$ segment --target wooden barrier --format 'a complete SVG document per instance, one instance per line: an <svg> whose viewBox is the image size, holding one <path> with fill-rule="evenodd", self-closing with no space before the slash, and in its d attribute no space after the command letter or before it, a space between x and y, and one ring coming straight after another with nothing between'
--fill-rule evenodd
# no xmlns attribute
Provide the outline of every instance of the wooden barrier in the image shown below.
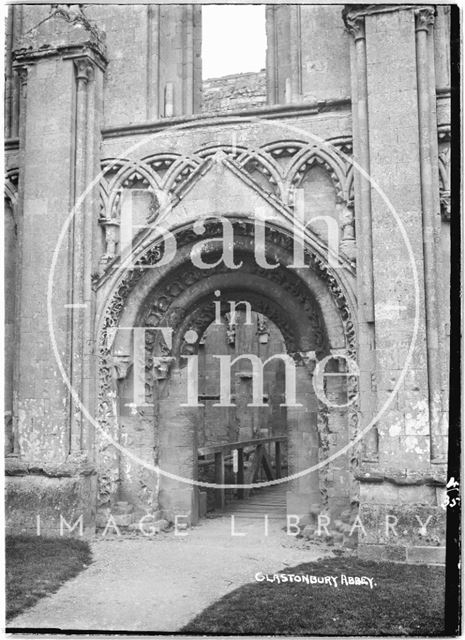
<svg viewBox="0 0 465 640"><path fill-rule="evenodd" d="M281 444L287 442L287 436L274 436L276 437L263 438L202 447L198 448L198 455L201 459L209 455L213 455L215 460L199 460L200 465L208 464L214 461L215 469L215 485L225 485L225 463L230 462L234 451L237 451L237 466L236 485L251 484L256 482L261 468L264 470L267 480L274 480L282 477L282 455ZM216 509L224 510L225 505L225 488L216 488ZM249 490L239 487L237 491L237 498L242 499L248 496ZM270 449L274 443L274 468L268 452L267 445ZM245 464L246 454L252 463L246 469ZM246 449L251 450L245 454Z"/></svg>

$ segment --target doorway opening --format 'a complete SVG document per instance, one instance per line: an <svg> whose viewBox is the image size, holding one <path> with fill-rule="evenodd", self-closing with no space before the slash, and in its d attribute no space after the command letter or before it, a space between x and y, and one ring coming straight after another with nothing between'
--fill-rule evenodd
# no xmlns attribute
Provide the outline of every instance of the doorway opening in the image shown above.
<svg viewBox="0 0 465 640"><path fill-rule="evenodd" d="M212 487L221 479L224 484L237 484L260 483L286 476L288 468L287 453L287 408L283 406L285 395L285 363L277 358L269 362L263 369L262 406L250 406L253 402L253 367L248 355L257 356L263 363L274 356L286 353L285 341L278 327L266 316L253 311L236 310L234 319L229 312L221 316L221 322L213 321L203 335L199 344L199 403L204 405L198 416L197 432L198 458L198 479L212 484L211 488L201 489L199 493L199 514L201 518L215 509L234 508L240 500L246 499L257 493L260 489L228 489L222 492ZM220 399L220 364L218 356L229 356L234 363L231 367L230 388L231 406L218 406Z"/></svg>

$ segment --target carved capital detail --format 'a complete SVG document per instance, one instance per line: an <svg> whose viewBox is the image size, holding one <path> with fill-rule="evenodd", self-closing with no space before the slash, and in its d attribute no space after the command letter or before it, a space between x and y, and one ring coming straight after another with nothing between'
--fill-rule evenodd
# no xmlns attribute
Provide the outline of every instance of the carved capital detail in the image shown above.
<svg viewBox="0 0 465 640"><path fill-rule="evenodd" d="M80 81L86 84L92 77L93 69L93 65L90 59L86 56L84 57L75 59L74 62L76 70L76 77L79 84Z"/></svg>
<svg viewBox="0 0 465 640"><path fill-rule="evenodd" d="M16 68L16 71L20 80L21 85L27 83L28 75L28 67L26 66L21 66Z"/></svg>
<svg viewBox="0 0 465 640"><path fill-rule="evenodd" d="M132 360L130 355L124 354L113 354L113 364L115 371L115 375L118 380L121 380L126 378L129 368L132 364Z"/></svg>
<svg viewBox="0 0 465 640"><path fill-rule="evenodd" d="M354 37L355 41L365 38L365 16L361 15L354 15L349 13L344 16L345 27L347 31Z"/></svg>
<svg viewBox="0 0 465 640"><path fill-rule="evenodd" d="M415 31L424 31L429 32L430 26L434 24L434 19L435 11L433 7L422 7L415 10Z"/></svg>
<svg viewBox="0 0 465 640"><path fill-rule="evenodd" d="M15 66L15 70L17 75L19 79L20 89L20 96L25 99L27 92L27 84L28 78L29 66L25 65Z"/></svg>

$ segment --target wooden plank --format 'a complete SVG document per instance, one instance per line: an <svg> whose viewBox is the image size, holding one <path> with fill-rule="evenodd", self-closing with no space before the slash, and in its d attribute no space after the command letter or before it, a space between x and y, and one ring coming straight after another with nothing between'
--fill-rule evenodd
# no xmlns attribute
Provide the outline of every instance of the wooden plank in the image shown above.
<svg viewBox="0 0 465 640"><path fill-rule="evenodd" d="M281 478L282 471L281 468L281 442L276 440L275 445L275 463L276 477L277 479Z"/></svg>
<svg viewBox="0 0 465 640"><path fill-rule="evenodd" d="M244 484L244 452L242 448L238 448L238 463L237 484ZM244 498L244 489L240 487L237 491L237 496L240 500Z"/></svg>
<svg viewBox="0 0 465 640"><path fill-rule="evenodd" d="M265 471L265 473L267 480L274 480L273 470L271 467L271 461L265 448L263 445L260 445L259 462L262 466Z"/></svg>
<svg viewBox="0 0 465 640"><path fill-rule="evenodd" d="M215 453L215 482L217 485L224 484L224 455L222 451ZM225 502L225 489L216 487L215 494L216 508L224 510Z"/></svg>
<svg viewBox="0 0 465 640"><path fill-rule="evenodd" d="M257 439L246 441L240 441L219 445L215 445L198 448L198 455L201 456L221 452L225 453L234 449L250 447L256 447L263 444L276 442L277 441L283 442L287 441L287 436L278 436L269 438Z"/></svg>

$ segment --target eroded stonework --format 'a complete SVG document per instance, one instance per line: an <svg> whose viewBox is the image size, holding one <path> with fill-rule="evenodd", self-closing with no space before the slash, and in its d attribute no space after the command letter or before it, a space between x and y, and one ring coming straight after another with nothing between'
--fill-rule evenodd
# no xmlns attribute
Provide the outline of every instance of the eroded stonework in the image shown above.
<svg viewBox="0 0 465 640"><path fill-rule="evenodd" d="M201 5L11 5L8 19L5 104L6 152L6 339L6 396L5 417L8 526L34 532L43 506L42 532L56 533L63 526L59 514L69 523L83 516L83 529L91 532L112 513L124 527L141 515L170 520L181 511L194 523L216 499L215 490L192 486L175 478L211 481L215 468L208 448L255 439L286 438L282 453L247 455L248 470L260 456L276 471L282 463L291 474L313 466L317 470L288 482L287 511L300 517L310 537L319 513L331 519L330 541L357 547L362 557L412 562L442 562L444 552L447 427L450 248L450 81L448 65L449 7L380 5L308 5L267 5L267 63L264 73L206 81L202 106L201 51ZM247 404L254 388L251 362L234 365L231 408L214 407L219 395L214 352L236 357L247 350L263 362L283 351L293 361L300 407L283 406L284 377L276 362L263 374L266 411ZM198 406L185 405L190 363L199 363ZM318 368L328 357L330 376L318 387ZM294 233L304 225L301 264ZM236 269L221 260L231 248ZM349 373L344 358L357 364L357 376ZM136 354L136 327L145 330ZM242 304L238 322L229 303ZM245 327L247 303L254 321Z"/></svg>

